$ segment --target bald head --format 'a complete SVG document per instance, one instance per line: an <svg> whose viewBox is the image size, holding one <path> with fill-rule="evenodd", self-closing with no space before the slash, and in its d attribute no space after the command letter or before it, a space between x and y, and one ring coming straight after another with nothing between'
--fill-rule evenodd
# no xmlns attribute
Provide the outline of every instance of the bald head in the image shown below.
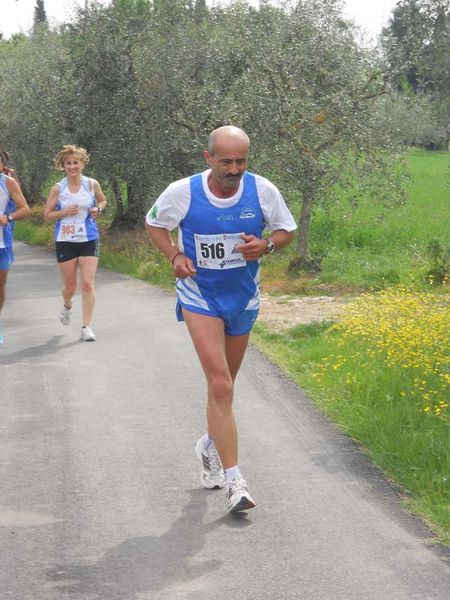
<svg viewBox="0 0 450 600"><path fill-rule="evenodd" d="M243 144L247 146L247 152L250 145L250 141L248 135L241 129L237 127L226 125L213 130L209 136L208 143L208 152L212 157L217 150L218 146L223 145L227 145L227 146L236 144L240 146Z"/></svg>
<svg viewBox="0 0 450 600"><path fill-rule="evenodd" d="M232 196L237 191L241 179L247 166L248 160L249 147L250 143L247 135L242 129L231 126L223 126L213 131L209 137L208 150L204 150L204 156L211 170L208 178L208 182L211 192L218 197L225 198Z"/></svg>

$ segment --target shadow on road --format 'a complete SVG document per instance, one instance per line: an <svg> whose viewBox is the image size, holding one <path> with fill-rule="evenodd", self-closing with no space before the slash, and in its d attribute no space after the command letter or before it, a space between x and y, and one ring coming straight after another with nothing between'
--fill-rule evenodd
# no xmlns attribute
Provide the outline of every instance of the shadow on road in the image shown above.
<svg viewBox="0 0 450 600"><path fill-rule="evenodd" d="M219 568L223 561L219 560L205 560L199 557L205 543L205 535L221 526L236 528L246 527L251 524L243 514L233 518L227 515L209 523L202 523L207 509L207 493L204 489L186 490L190 497L189 501L168 531L159 537L152 536L137 538L131 538L108 551L94 564L77 565L56 567L47 572L47 576L59 590L74 598L83 598L92 597L108 600L133 600L141 593L188 585L201 576Z"/></svg>
<svg viewBox="0 0 450 600"><path fill-rule="evenodd" d="M38 362L43 359L56 352L58 352L62 349L81 344L79 339L76 340L63 345L59 343L63 335L58 335L52 337L43 344L38 345L25 348L12 354L7 354L0 351L0 364L15 364L25 360L29 360ZM7 346L5 345L3 350L7 351Z"/></svg>

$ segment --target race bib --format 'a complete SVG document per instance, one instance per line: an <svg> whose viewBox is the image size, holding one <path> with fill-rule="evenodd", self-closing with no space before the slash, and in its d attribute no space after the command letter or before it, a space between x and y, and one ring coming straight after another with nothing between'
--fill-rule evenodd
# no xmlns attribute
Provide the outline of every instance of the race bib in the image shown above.
<svg viewBox="0 0 450 600"><path fill-rule="evenodd" d="M232 233L228 234L220 234L210 235L194 234L197 266L208 269L228 269L246 266L246 261L241 253L236 250L236 246L240 245L244 243L239 233Z"/></svg>
<svg viewBox="0 0 450 600"><path fill-rule="evenodd" d="M84 221L72 221L67 222L64 218L64 223L61 223L60 233L59 237L61 241L75 241L82 240L86 239L86 230Z"/></svg>

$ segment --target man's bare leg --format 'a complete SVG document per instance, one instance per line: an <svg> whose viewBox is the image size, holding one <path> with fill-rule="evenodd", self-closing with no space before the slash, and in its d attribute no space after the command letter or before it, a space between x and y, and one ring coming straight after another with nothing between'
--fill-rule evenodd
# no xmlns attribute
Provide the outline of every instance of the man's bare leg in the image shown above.
<svg viewBox="0 0 450 600"><path fill-rule="evenodd" d="M223 321L218 318L202 315L183 310L183 315L206 377L208 392L207 417L208 423L208 433L213 440L222 462L224 470L238 464L237 430L232 407L234 386L234 381L247 346L249 335L232 337L225 334Z"/></svg>

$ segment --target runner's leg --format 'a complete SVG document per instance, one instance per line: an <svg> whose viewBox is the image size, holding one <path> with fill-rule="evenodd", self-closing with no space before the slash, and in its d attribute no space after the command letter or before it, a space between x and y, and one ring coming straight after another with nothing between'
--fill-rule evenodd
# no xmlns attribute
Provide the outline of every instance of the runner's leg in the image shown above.
<svg viewBox="0 0 450 600"><path fill-rule="evenodd" d="M82 326L90 326L92 319L95 303L95 276L98 264L98 257L92 256L79 256L79 262L81 277L82 303Z"/></svg>
<svg viewBox="0 0 450 600"><path fill-rule="evenodd" d="M4 269L0 270L0 313L2 309L5 301L6 291L6 283L9 270L7 269Z"/></svg>
<svg viewBox="0 0 450 600"><path fill-rule="evenodd" d="M220 457L224 470L238 464L237 437L236 425L232 408L233 394L233 380L241 363L248 339L248 333L244 336L237 336L233 341L225 341L230 337L225 334L223 321L219 318L211 317L191 312L183 309L183 316L206 377L208 392L207 417L208 423L208 433L213 440ZM229 359L231 363L231 370L227 360L227 348L229 353L234 350L238 356ZM239 340L241 337L247 340Z"/></svg>
<svg viewBox="0 0 450 600"><path fill-rule="evenodd" d="M250 332L240 336L233 336L225 335L225 349L227 362L233 382L234 382L236 378L241 365L249 342Z"/></svg>
<svg viewBox="0 0 450 600"><path fill-rule="evenodd" d="M72 299L76 292L77 286L77 275L78 259L75 258L70 260L58 263L63 283L62 293L64 305L68 308L71 308L72 304Z"/></svg>

